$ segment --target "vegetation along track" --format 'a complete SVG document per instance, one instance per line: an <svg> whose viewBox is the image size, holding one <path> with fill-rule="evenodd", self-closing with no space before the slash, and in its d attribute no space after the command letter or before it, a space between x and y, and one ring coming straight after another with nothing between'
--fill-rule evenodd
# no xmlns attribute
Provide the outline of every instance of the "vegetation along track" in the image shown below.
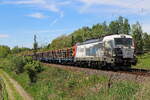
<svg viewBox="0 0 150 100"><path fill-rule="evenodd" d="M139 76L149 77L150 75L150 70L142 69L130 68L125 70L123 69L119 69L115 70L109 69L110 70L106 69L100 69L86 68L81 67L77 66L62 65L58 64L42 63L45 65L49 66L53 66L61 68L69 69L72 70L85 71L85 70L88 71L93 72L91 71L96 72L94 71L99 72L99 71L112 72L117 73L130 74L134 75Z"/></svg>

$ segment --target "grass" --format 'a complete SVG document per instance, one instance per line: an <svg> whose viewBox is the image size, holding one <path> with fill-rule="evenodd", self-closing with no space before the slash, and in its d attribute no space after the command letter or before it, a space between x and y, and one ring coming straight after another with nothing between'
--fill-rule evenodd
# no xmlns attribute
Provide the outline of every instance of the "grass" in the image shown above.
<svg viewBox="0 0 150 100"><path fill-rule="evenodd" d="M133 68L146 69L150 69L150 53L146 53L146 54L138 56L138 62L136 66L133 66Z"/></svg>
<svg viewBox="0 0 150 100"><path fill-rule="evenodd" d="M0 100L8 100L8 94L6 88L6 87L2 78L0 76Z"/></svg>
<svg viewBox="0 0 150 100"><path fill-rule="evenodd" d="M88 75L84 73L71 71L59 68L51 67L53 66L49 67L44 66L44 71L38 74L38 79L36 83L31 84L27 72L24 72L20 74L15 74L15 72L11 70L11 68L12 63L8 63L7 59L5 59L3 65L3 62L0 66L1 67L5 66L6 68L3 68L11 77L18 81L18 82L28 93L32 95L35 100L138 100L136 99L141 100L145 99L149 100L150 98L150 90L149 85L145 84L137 83L129 81L121 80L123 81L110 80L110 77L97 75ZM141 56L138 56L138 65L132 67L136 68L142 68L149 69L150 67L150 53L148 53ZM6 69L10 69L10 70L8 70ZM15 99L18 100L20 99Z"/></svg>
<svg viewBox="0 0 150 100"><path fill-rule="evenodd" d="M7 93L9 88L12 92L11 96L13 96L14 99L17 100L22 100L22 98L18 93L8 78L8 76L7 78L1 69L0 70L0 75L3 79L7 89ZM11 97L9 97L11 98L13 98Z"/></svg>
<svg viewBox="0 0 150 100"><path fill-rule="evenodd" d="M78 72L78 73L62 69L53 67L44 67L45 70L41 73L38 76L38 78L37 83L31 84L29 81L29 79L26 72L23 73L19 75L17 75L12 72L7 72L22 85L25 90L33 96L35 100L129 100L130 98L134 99L134 96L137 92L140 89L139 84L133 82L125 81L119 81L111 82L110 87L108 86L109 82L109 77L104 76L92 75L87 75L81 72Z"/></svg>

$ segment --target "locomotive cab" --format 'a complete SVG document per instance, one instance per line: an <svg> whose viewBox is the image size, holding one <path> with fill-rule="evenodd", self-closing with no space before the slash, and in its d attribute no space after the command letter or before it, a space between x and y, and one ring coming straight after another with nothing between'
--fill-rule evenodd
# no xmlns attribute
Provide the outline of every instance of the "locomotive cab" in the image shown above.
<svg viewBox="0 0 150 100"><path fill-rule="evenodd" d="M110 63L121 64L127 65L136 64L136 59L134 53L135 48L134 47L134 43L132 37L128 35L120 34L122 35L113 35L105 37L103 41L104 45L104 56L106 60L106 62Z"/></svg>

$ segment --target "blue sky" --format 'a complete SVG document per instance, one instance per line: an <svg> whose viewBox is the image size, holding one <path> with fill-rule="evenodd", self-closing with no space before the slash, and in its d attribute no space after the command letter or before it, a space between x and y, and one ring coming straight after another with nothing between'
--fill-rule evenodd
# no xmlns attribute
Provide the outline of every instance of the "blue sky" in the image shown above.
<svg viewBox="0 0 150 100"><path fill-rule="evenodd" d="M34 33L35 34L37 35L39 44L41 45L50 43L53 39L64 34L69 34L75 30L84 26L92 26L93 24L102 23L103 21L107 21L108 23L113 20L115 20L118 16L122 16L129 19L129 22L133 24L138 20L141 24L143 28L144 32L149 32L150 34L150 19L149 21L150 15L150 5L149 7L150 1L148 0L0 0L0 45L7 45L11 47L17 46L32 47Z"/></svg>

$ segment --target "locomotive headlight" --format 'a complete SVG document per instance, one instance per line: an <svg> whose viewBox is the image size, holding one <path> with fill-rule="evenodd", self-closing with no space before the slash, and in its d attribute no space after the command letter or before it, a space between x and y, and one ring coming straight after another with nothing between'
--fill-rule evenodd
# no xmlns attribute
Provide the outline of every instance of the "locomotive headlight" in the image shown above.
<svg viewBox="0 0 150 100"><path fill-rule="evenodd" d="M116 56L116 54L114 52L112 56Z"/></svg>
<svg viewBox="0 0 150 100"><path fill-rule="evenodd" d="M116 57L116 54L114 50L112 53L113 58L115 55Z"/></svg>

